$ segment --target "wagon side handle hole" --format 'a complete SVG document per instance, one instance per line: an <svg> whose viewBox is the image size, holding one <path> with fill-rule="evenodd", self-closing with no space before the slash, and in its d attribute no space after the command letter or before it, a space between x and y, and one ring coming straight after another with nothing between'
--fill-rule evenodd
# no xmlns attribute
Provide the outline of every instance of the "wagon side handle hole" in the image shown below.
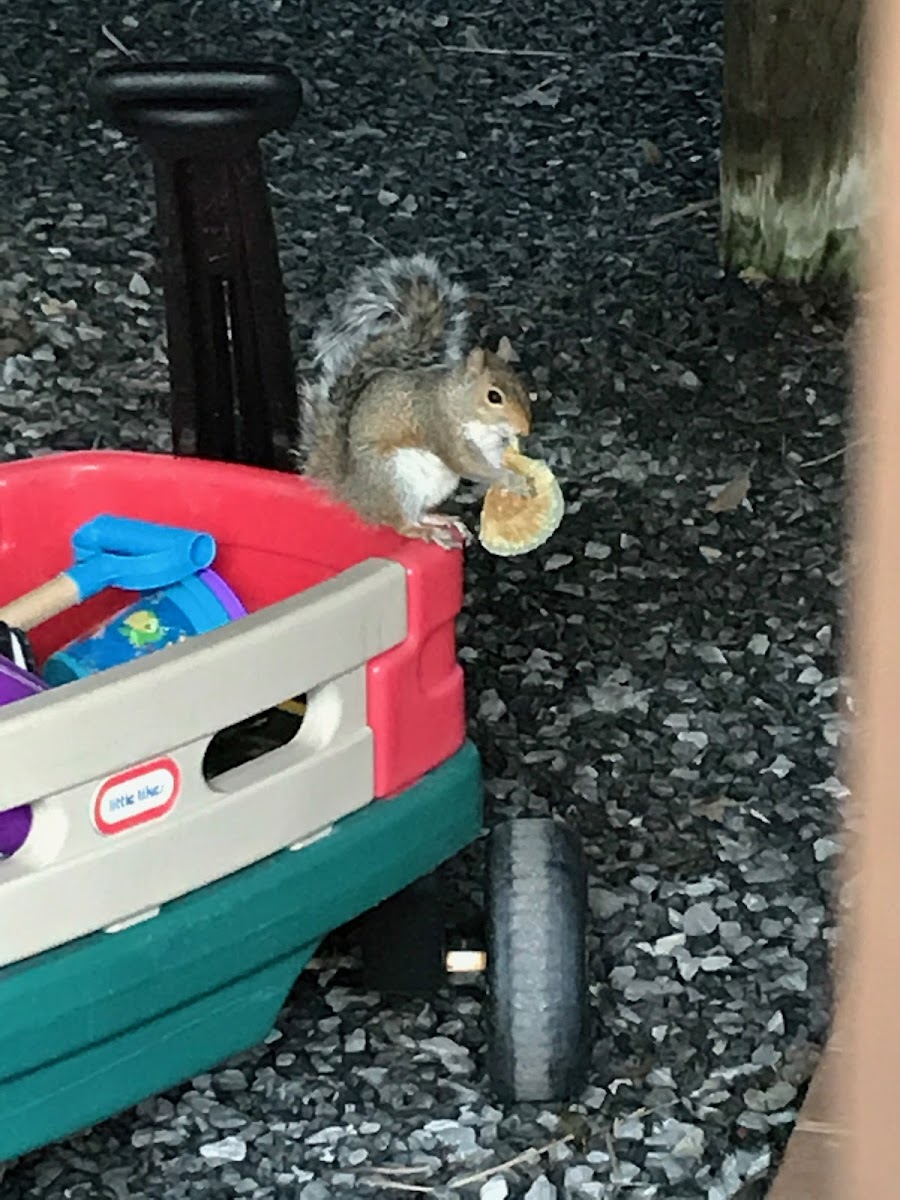
<svg viewBox="0 0 900 1200"><path fill-rule="evenodd" d="M291 697L271 707L264 709L218 731L210 741L203 758L202 768L204 780L209 783L231 770L289 744L299 733L304 726L309 709L309 697L305 694Z"/></svg>

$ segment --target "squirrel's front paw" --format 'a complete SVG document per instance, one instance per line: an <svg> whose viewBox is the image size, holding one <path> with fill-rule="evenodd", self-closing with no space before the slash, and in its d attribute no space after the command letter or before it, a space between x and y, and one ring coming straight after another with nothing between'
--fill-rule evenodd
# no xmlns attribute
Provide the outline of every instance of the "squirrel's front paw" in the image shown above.
<svg viewBox="0 0 900 1200"><path fill-rule="evenodd" d="M533 498L536 494L536 487L534 481L528 476L512 471L507 471L499 483L500 488L526 499Z"/></svg>

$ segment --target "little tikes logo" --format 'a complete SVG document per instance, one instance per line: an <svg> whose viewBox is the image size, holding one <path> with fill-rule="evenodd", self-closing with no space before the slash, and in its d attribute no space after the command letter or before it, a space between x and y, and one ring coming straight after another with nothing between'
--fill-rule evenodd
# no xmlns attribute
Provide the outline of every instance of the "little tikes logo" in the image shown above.
<svg viewBox="0 0 900 1200"><path fill-rule="evenodd" d="M100 834L111 835L163 817L173 808L181 788L181 770L171 757L163 757L128 769L109 778L96 791L92 806L93 823Z"/></svg>

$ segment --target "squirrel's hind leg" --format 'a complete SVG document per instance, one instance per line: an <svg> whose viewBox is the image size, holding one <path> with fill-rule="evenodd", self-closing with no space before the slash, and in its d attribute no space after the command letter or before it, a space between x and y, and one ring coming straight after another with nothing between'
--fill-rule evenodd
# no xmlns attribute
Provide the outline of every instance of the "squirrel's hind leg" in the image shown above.
<svg viewBox="0 0 900 1200"><path fill-rule="evenodd" d="M420 539L431 542L445 549L457 549L472 542L472 534L461 520L446 514L424 513L418 522L407 522L397 530L404 536Z"/></svg>
<svg viewBox="0 0 900 1200"><path fill-rule="evenodd" d="M413 448L385 448L364 446L356 448L351 470L342 482L340 498L371 524L390 526L403 536L429 541L448 549L457 548L469 538L468 529L454 517L429 512L430 507L446 499L458 483L458 478L431 453Z"/></svg>
<svg viewBox="0 0 900 1200"><path fill-rule="evenodd" d="M398 446L382 452L376 473L381 480L387 470L391 498L402 514L402 522L391 522L404 536L427 540L447 549L454 549L470 540L469 532L460 520L451 516L430 511L447 499L458 486L459 478L437 455L421 447L411 446ZM372 459L365 464L371 472Z"/></svg>
<svg viewBox="0 0 900 1200"><path fill-rule="evenodd" d="M443 523L438 524L430 523L424 520L417 524L406 524L398 528L398 532L405 537L420 539L434 544L446 550L459 549L470 536L466 530L466 538L462 537L459 531L453 527Z"/></svg>
<svg viewBox="0 0 900 1200"><path fill-rule="evenodd" d="M440 513L425 513L421 519L421 524L437 531L441 536L446 535L457 544L461 541L464 545L472 542L472 533L461 519L448 514Z"/></svg>

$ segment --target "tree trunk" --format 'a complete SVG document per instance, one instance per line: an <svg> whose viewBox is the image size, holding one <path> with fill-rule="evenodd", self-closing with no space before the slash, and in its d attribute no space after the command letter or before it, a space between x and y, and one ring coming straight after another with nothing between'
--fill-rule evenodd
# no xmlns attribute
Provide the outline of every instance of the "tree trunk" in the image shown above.
<svg viewBox="0 0 900 1200"><path fill-rule="evenodd" d="M726 266L739 270L750 268L770 277L796 281L846 281L855 277L861 229L867 210L867 188L859 110L863 0L725 0L725 47L721 181L722 250Z"/></svg>

